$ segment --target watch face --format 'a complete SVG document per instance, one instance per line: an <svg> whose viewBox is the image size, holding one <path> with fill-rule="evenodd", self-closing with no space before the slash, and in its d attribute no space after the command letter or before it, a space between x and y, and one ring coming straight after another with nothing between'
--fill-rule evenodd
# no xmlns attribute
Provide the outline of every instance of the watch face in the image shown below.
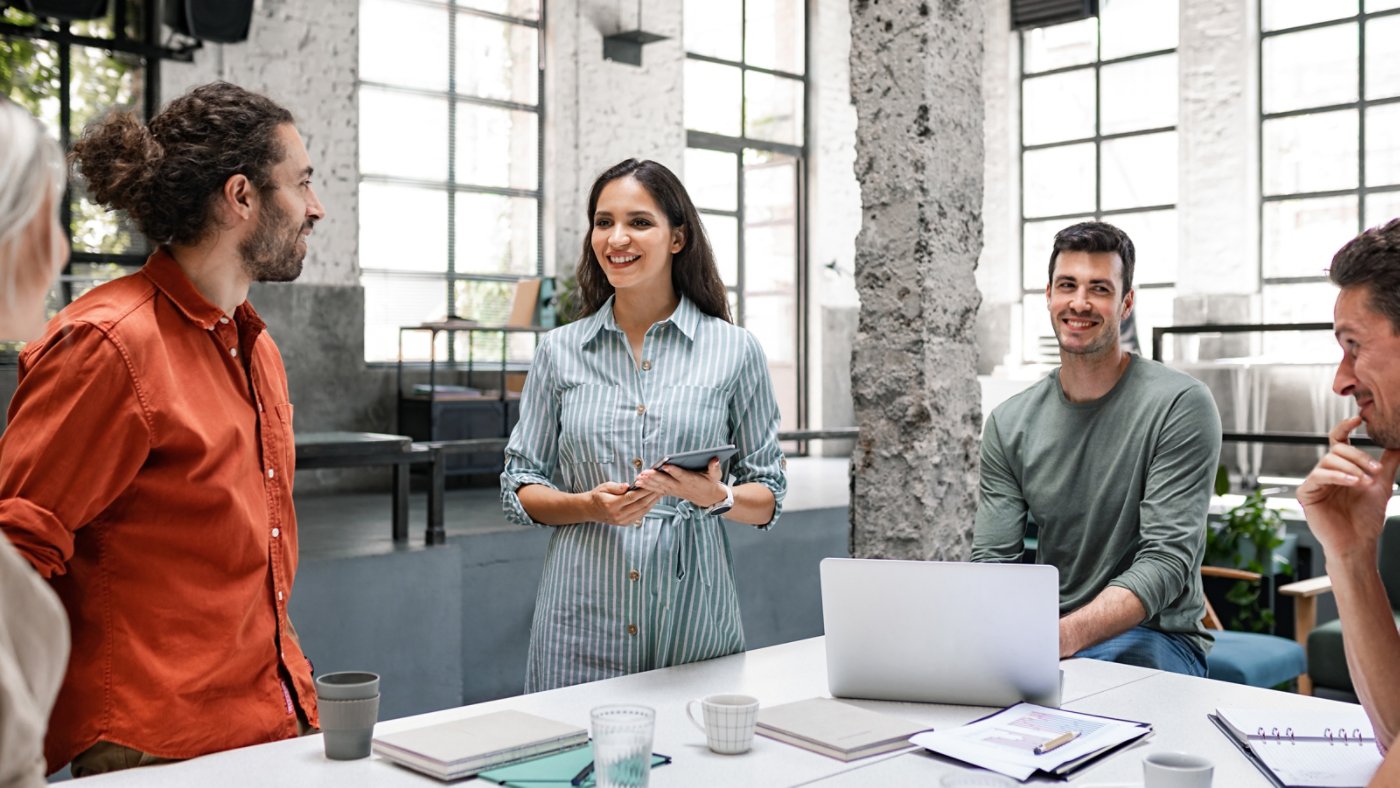
<svg viewBox="0 0 1400 788"><path fill-rule="evenodd" d="M715 515L721 515L728 512L733 506L725 503L720 503L708 510L708 514Z"/></svg>

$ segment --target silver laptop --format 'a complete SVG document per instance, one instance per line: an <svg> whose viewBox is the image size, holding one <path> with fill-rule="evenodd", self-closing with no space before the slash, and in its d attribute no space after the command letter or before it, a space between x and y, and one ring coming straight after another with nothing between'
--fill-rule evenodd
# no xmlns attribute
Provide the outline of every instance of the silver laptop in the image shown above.
<svg viewBox="0 0 1400 788"><path fill-rule="evenodd" d="M1049 565L961 563L827 558L820 565L829 692L837 697L992 706L1008 705L1023 700L1050 706L1060 705L1058 571Z"/></svg>

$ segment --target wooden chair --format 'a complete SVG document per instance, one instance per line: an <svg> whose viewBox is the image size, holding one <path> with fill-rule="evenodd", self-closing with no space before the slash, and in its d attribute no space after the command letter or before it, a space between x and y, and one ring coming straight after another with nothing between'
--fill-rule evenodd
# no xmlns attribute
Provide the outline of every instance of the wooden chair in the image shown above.
<svg viewBox="0 0 1400 788"><path fill-rule="evenodd" d="M1309 672L1299 680L1300 693L1311 694L1314 686L1350 692L1354 691L1345 658L1341 621L1336 619L1317 627L1316 620L1317 597L1332 590L1330 577L1322 576L1285 585L1278 589L1279 593L1294 597L1296 639L1306 650ZM1400 516L1387 518L1379 547L1379 568L1397 626L1400 626Z"/></svg>
<svg viewBox="0 0 1400 788"><path fill-rule="evenodd" d="M1207 658L1208 678L1267 688L1297 679L1301 693L1306 678L1307 661L1305 648L1300 643L1283 637L1266 633L1244 632L1225 630L1207 598L1203 623L1215 635L1215 642ZM1204 565L1201 569L1202 576L1259 582L1262 575L1244 570Z"/></svg>

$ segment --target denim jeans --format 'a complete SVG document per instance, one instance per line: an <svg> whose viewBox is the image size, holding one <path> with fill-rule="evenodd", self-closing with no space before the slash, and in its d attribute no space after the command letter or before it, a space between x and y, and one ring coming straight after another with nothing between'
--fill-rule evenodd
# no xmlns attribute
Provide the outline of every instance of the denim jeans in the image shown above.
<svg viewBox="0 0 1400 788"><path fill-rule="evenodd" d="M1165 671L1200 677L1205 677L1207 668L1204 654L1197 650L1184 636L1166 633L1143 626L1139 626L1103 642L1080 651L1073 656L1159 669Z"/></svg>

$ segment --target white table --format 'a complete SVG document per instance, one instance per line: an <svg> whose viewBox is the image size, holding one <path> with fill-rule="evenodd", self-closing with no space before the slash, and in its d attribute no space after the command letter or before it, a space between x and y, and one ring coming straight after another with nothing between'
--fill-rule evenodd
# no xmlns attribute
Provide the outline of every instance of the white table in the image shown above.
<svg viewBox="0 0 1400 788"><path fill-rule="evenodd" d="M820 637L718 659L525 696L521 696L379 723L376 733L390 733L509 707L587 727L589 708L606 703L643 703L657 708L655 751L673 756L674 764L657 768L651 777L654 786L791 785L818 782L822 785L926 784L959 766L911 751L846 763L758 736L751 752L739 756L718 756L706 750L703 735L686 720L684 706L689 699L719 692L751 693L767 706L827 694L824 645ZM1183 749L1202 754L1217 763L1216 786L1268 785L1205 718L1205 713L1220 704L1266 707L1321 706L1337 702L1172 675L1142 668L1078 659L1063 661L1065 708L1150 721L1157 727L1154 736L1088 771L1075 782L1141 781L1141 756L1157 749ZM82 786L244 787L249 785L342 788L421 788L443 784L375 757L358 761L326 761L320 735L228 751L170 765L136 769L82 780ZM963 724L993 711L985 707L854 701L857 705L946 728Z"/></svg>

